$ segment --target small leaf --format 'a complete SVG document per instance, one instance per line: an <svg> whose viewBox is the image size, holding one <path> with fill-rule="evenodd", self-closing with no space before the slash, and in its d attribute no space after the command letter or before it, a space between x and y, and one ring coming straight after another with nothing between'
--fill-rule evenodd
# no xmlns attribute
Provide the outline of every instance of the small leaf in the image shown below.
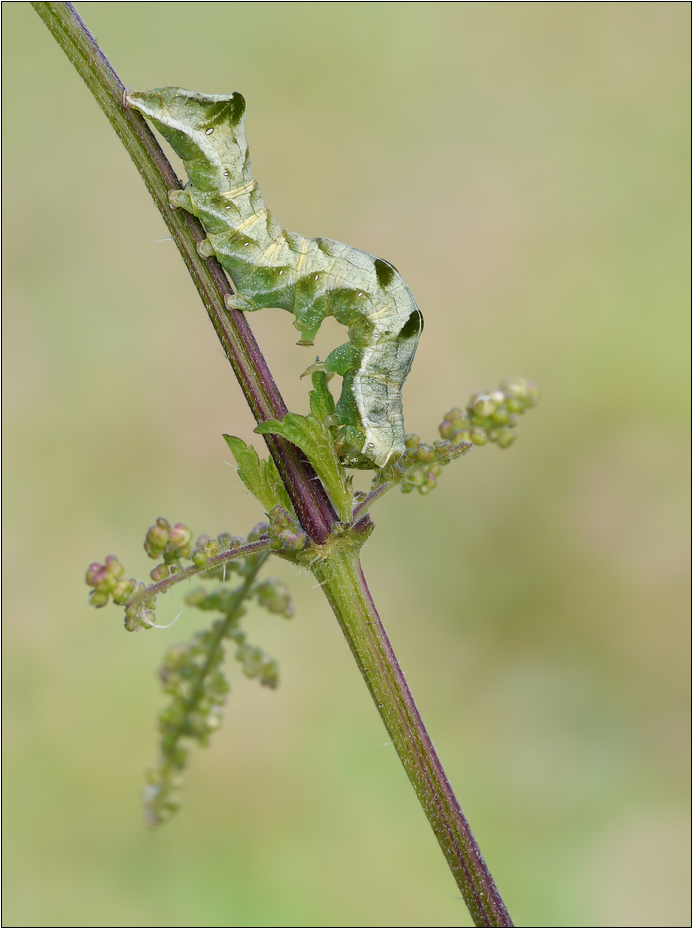
<svg viewBox="0 0 693 929"><path fill-rule="evenodd" d="M323 422L327 422L332 415L333 417L335 410L335 404L334 399L327 385L327 377L324 371L320 370L315 370L312 375L313 390L309 393L310 403L310 412Z"/></svg>
<svg viewBox="0 0 693 929"><path fill-rule="evenodd" d="M282 506L293 514L293 509L285 489L282 483L273 460L260 459L256 450L252 445L248 445L241 439L235 436L223 435L237 463L239 476L249 491L263 506L268 513L276 506Z"/></svg>
<svg viewBox="0 0 693 929"><path fill-rule="evenodd" d="M350 522L352 513L352 498L334 448L334 442L328 425L322 422L312 413L307 416L289 412L285 416L282 421L268 420L256 427L255 432L259 434L274 434L282 436L302 450L310 461L333 502L342 522Z"/></svg>

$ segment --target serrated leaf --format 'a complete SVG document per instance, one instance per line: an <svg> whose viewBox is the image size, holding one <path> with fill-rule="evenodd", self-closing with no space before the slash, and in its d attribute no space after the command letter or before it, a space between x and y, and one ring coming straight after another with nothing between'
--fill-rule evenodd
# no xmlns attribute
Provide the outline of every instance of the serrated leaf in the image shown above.
<svg viewBox="0 0 693 929"><path fill-rule="evenodd" d="M254 431L259 434L274 434L282 436L302 450L308 458L326 489L337 511L342 522L350 522L352 510L352 498L334 448L333 439L329 427L312 413L307 416L289 412L282 421L269 420L257 426Z"/></svg>
<svg viewBox="0 0 693 929"><path fill-rule="evenodd" d="M273 460L260 459L258 453L252 445L248 445L239 437L223 435L236 461L239 476L248 490L263 506L267 512L271 511L275 506L280 505L293 514L293 508L279 475Z"/></svg>

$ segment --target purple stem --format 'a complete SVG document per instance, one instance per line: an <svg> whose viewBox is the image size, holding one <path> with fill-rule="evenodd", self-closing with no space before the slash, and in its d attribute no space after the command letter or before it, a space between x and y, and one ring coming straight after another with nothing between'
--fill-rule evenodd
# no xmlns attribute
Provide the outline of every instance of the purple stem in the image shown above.
<svg viewBox="0 0 693 929"><path fill-rule="evenodd" d="M242 312L226 310L224 296L234 293L227 278L215 258L201 258L196 245L205 238L205 232L197 219L184 211L171 209L167 192L182 187L168 160L142 116L124 105L125 88L71 3L32 3L34 7L95 97L138 168L180 251L256 421L260 423L268 419L281 419L288 411ZM302 527L314 543L323 544L338 518L328 496L303 452L279 436L268 435L264 438L289 494Z"/></svg>

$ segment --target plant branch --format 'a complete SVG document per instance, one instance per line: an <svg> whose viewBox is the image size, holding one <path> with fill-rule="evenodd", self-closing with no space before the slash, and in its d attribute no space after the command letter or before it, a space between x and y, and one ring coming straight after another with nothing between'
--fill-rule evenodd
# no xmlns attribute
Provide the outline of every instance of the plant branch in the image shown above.
<svg viewBox="0 0 693 929"><path fill-rule="evenodd" d="M138 589L132 597L125 602L125 607L135 607L145 600L163 593L173 586L181 581L222 566L232 560L263 552L269 551L269 537L265 535L251 543L222 552L209 558L203 565L198 566L194 564L187 567L154 584Z"/></svg>
<svg viewBox="0 0 693 929"><path fill-rule="evenodd" d="M353 510L353 519L356 520L360 517L366 514L368 510L373 503L396 485L392 480L381 484L374 490L368 492Z"/></svg>
<svg viewBox="0 0 693 929"><path fill-rule="evenodd" d="M78 72L108 118L139 171L174 240L193 279L219 339L257 422L283 418L287 409L245 318L241 312L226 310L223 296L234 293L223 270L214 258L201 258L196 245L206 237L198 220L183 210L173 210L169 204L168 193L181 185L159 144L141 115L124 105L125 88L90 32L70 3L31 3ZM302 527L317 545L325 541L337 517L330 500L306 458L295 446L278 436L268 435L265 440L291 499Z"/></svg>

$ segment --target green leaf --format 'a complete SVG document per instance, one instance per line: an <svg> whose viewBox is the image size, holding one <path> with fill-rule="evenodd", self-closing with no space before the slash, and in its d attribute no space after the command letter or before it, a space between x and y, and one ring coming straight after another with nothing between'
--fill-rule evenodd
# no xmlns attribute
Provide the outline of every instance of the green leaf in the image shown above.
<svg viewBox="0 0 693 929"><path fill-rule="evenodd" d="M308 458L326 489L335 507L342 522L350 522L352 514L352 496L346 482L344 472L337 457L334 447L334 440L329 427L312 413L307 416L288 412L281 422L274 420L265 421L256 427L255 432L259 434L274 434L282 436L302 450Z"/></svg>
<svg viewBox="0 0 693 929"><path fill-rule="evenodd" d="M317 370L312 373L312 379L313 389L309 393L311 413L317 417L321 422L327 422L332 415L333 417L335 410L335 404L334 399L327 385L327 377L325 371L321 370Z"/></svg>
<svg viewBox="0 0 693 929"><path fill-rule="evenodd" d="M273 460L260 459L258 454L252 445L248 445L241 439L234 436L225 435L223 436L233 455L237 464L239 477L249 491L263 506L268 513L276 506L282 506L291 513L294 512L290 500L282 483Z"/></svg>

